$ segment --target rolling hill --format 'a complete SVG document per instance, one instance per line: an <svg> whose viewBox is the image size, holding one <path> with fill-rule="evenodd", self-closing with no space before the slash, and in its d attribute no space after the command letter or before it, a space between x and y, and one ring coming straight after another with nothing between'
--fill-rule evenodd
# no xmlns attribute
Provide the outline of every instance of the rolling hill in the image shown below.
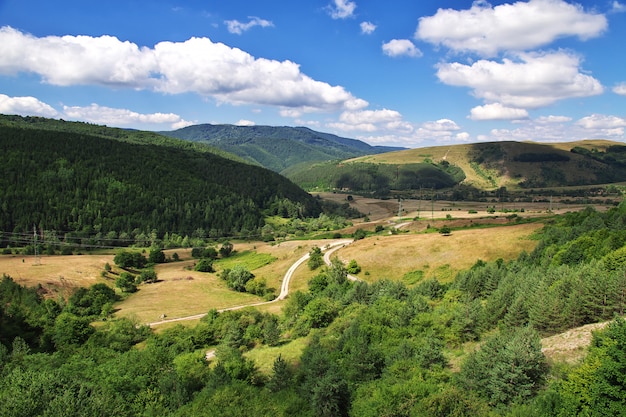
<svg viewBox="0 0 626 417"><path fill-rule="evenodd" d="M454 181L453 185L461 184L480 190L493 190L503 187L514 190L551 187L582 186L626 181L626 147L623 143L604 140L588 140L562 143L509 142L495 142L420 148L354 158L337 163L313 164L309 166L296 166L283 172L286 176L307 189L338 189L345 188L355 191L371 191L373 187L345 187L347 174L350 178L363 178L364 173L370 173L369 184L385 184L392 190L414 190L422 187L438 189L450 187L450 181Z"/></svg>
<svg viewBox="0 0 626 417"><path fill-rule="evenodd" d="M122 130L80 123L16 116L0 116L0 230L16 235L32 233L34 227L40 230L54 230L59 234L82 236L109 236L114 239L121 235L177 233L183 236L200 232L220 236L254 232L264 225L264 217L287 205L295 207L303 214L317 216L321 211L318 201L284 177L267 169L223 157L206 146L169 138L148 132Z"/></svg>
<svg viewBox="0 0 626 417"><path fill-rule="evenodd" d="M404 149L400 148L373 146L359 140L344 138L331 134L318 132L304 127L241 126L201 124L187 127L173 131L161 132L161 134L194 142L204 143L236 155L248 161L265 167L277 172L298 164L315 161L337 160Z"/></svg>

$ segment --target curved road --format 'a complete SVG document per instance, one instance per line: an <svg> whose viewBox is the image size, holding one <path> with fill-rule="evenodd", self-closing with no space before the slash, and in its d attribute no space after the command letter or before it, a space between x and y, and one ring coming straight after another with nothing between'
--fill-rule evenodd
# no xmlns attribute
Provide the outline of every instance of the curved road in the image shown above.
<svg viewBox="0 0 626 417"><path fill-rule="evenodd" d="M292 277L297 268L309 259L309 254L307 253L295 262L287 271L282 281L280 294L274 300L237 306L216 310L220 312L228 311L269 304L285 299L288 295L289 285ZM324 260L327 265L331 265L330 256L333 252L353 242L353 240L344 239L331 242L327 244L321 249L326 251L324 255ZM151 327L157 325L181 321L199 319L207 315L207 312L195 315L169 319L165 319L157 322L147 323L147 325ZM358 278L348 274L348 278L352 280L358 280Z"/></svg>

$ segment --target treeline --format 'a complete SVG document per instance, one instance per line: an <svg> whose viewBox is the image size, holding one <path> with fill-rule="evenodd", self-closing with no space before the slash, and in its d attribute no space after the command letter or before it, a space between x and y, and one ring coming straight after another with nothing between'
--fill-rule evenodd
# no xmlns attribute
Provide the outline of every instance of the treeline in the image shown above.
<svg viewBox="0 0 626 417"><path fill-rule="evenodd" d="M26 327L12 325L17 319L30 324L29 332L16 330L4 339L0 354L0 408L5 415L234 416L483 416L553 416L620 415L626 396L623 380L626 367L626 323L619 318L605 332L596 334L588 357L578 366L551 367L541 351L540 336L623 313L625 286L626 203L603 213L591 209L559 217L541 232L537 248L513 261L477 262L471 269L459 274L452 283L444 284L435 279L424 280L409 288L400 281L381 279L372 283L348 281L346 267L336 258L309 281L308 290L292 293L279 316L248 309L222 313L211 311L195 328L178 327L147 335L144 328L126 320L110 318L110 302L105 290L91 287L65 306L52 303L4 278L1 324L17 330ZM292 360L277 356L270 371L262 372L247 354L262 346L285 347ZM101 326L86 326L80 317L108 318ZM306 344L300 354L297 350L298 343ZM142 349L131 347L142 339Z"/></svg>
<svg viewBox="0 0 626 417"><path fill-rule="evenodd" d="M54 230L79 236L109 235L112 240L121 234L156 233L161 238L165 232L191 236L194 231L202 228L216 237L258 231L264 224L264 216L281 211L281 207L289 207L288 213L303 217L320 215L319 202L283 177L268 170L222 158L214 154L169 146L132 143L79 133L0 126L0 194L0 229L17 234L32 233L34 225L37 230Z"/></svg>

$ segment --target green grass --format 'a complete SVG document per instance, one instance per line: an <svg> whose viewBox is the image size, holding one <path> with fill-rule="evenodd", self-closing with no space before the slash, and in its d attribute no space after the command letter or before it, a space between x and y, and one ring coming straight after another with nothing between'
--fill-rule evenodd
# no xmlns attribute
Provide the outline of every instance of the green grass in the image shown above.
<svg viewBox="0 0 626 417"><path fill-rule="evenodd" d="M248 359L253 360L261 373L268 376L272 374L272 367L274 362L279 355L288 363L293 366L297 365L303 351L309 343L308 337L300 338L275 347L265 346L258 347L247 352L243 355Z"/></svg>
<svg viewBox="0 0 626 417"><path fill-rule="evenodd" d="M252 271L274 262L278 258L266 253L259 253L255 251L246 250L242 252L236 253L226 258L223 258L215 261L214 266L215 266L222 270L227 269L231 269L236 265L242 265L249 270Z"/></svg>

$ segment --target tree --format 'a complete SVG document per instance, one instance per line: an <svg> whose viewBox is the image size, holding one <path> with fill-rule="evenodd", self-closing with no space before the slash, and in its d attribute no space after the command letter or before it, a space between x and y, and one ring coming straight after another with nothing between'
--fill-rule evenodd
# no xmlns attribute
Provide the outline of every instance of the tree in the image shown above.
<svg viewBox="0 0 626 417"><path fill-rule="evenodd" d="M356 230L353 235L354 240L359 240L363 239L367 236L367 232L364 230L359 228L359 229Z"/></svg>
<svg viewBox="0 0 626 417"><path fill-rule="evenodd" d="M207 258L203 258L198 261L198 262L195 267L194 270L200 272L205 272L207 273L214 272L213 263L212 259Z"/></svg>
<svg viewBox="0 0 626 417"><path fill-rule="evenodd" d="M153 263L164 263L166 262L166 258L164 253L162 249L158 248L155 248L150 250L149 256L148 258L148 262Z"/></svg>
<svg viewBox="0 0 626 417"><path fill-rule="evenodd" d="M447 236L451 235L451 229L449 226L445 225L439 229L439 233L443 235L443 236Z"/></svg>
<svg viewBox="0 0 626 417"><path fill-rule="evenodd" d="M144 282L149 283L153 283L157 282L158 278L156 272L152 269L147 269L142 271L136 279L136 282L139 283Z"/></svg>
<svg viewBox="0 0 626 417"><path fill-rule="evenodd" d="M493 405L508 404L516 400L526 400L536 393L543 384L547 370L547 362L541 350L541 345L539 337L535 331L529 327L514 330L511 334L498 334L487 340L481 349L471 354L462 366L460 377L461 384L466 388L474 391Z"/></svg>
<svg viewBox="0 0 626 417"><path fill-rule="evenodd" d="M232 243L231 243L227 241L222 244L222 245L219 250L219 253L221 257L225 258L230 256L232 252L234 247Z"/></svg>
<svg viewBox="0 0 626 417"><path fill-rule="evenodd" d="M324 264L322 251L319 247L315 246L314 246L309 253L309 258L307 262L307 266L308 266L310 270L314 270L318 268Z"/></svg>
<svg viewBox="0 0 626 417"><path fill-rule="evenodd" d="M84 343L95 330L90 324L90 320L87 318L78 317L69 313L63 313L56 318L52 338L57 349L64 349L71 346L75 346Z"/></svg>
<svg viewBox="0 0 626 417"><path fill-rule="evenodd" d="M233 289L240 292L246 292L246 283L255 277L245 266L239 264L230 269L225 269L220 275L223 280L225 280L229 288Z"/></svg>
<svg viewBox="0 0 626 417"><path fill-rule="evenodd" d="M347 272L350 274L357 274L361 271L361 267L357 264L357 261L353 259L353 260L350 261L347 267Z"/></svg>
<svg viewBox="0 0 626 417"><path fill-rule="evenodd" d="M292 373L287 363L280 354L274 361L272 368L273 372L266 386L272 392L277 392L286 389L290 387L292 377Z"/></svg>
<svg viewBox="0 0 626 417"><path fill-rule="evenodd" d="M137 286L136 286L134 277L130 273L126 272L122 272L116 281L116 285L122 292L127 293L132 293L137 291Z"/></svg>
<svg viewBox="0 0 626 417"><path fill-rule="evenodd" d="M115 255L114 259L114 263L121 268L127 269L128 268L142 268L146 266L147 261L145 257L141 253L134 251L122 251Z"/></svg>

